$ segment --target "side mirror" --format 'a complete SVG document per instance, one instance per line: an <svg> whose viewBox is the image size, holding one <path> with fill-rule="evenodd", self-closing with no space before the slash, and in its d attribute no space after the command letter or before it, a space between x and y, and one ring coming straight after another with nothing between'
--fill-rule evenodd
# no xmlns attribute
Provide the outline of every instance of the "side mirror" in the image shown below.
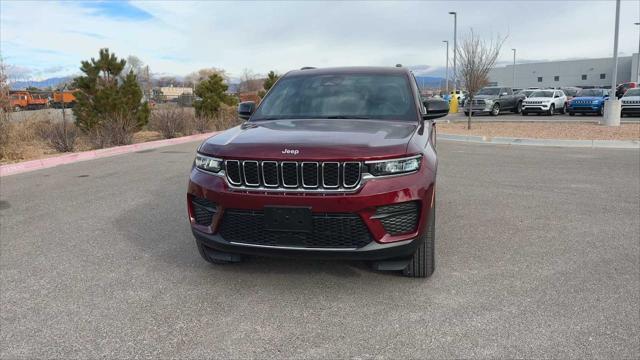
<svg viewBox="0 0 640 360"><path fill-rule="evenodd" d="M426 113L423 117L423 120L432 120L446 116L449 112L449 105L448 101L436 98L424 99L423 103L426 109Z"/></svg>
<svg viewBox="0 0 640 360"><path fill-rule="evenodd" d="M499 95L501 96L506 96L509 94L506 92L504 92Z"/></svg>
<svg viewBox="0 0 640 360"><path fill-rule="evenodd" d="M555 98L559 98L561 96L557 94L553 97Z"/></svg>
<svg viewBox="0 0 640 360"><path fill-rule="evenodd" d="M256 107L256 106L255 102L251 101L245 101L247 102L243 102L239 103L237 111L238 113L239 118L244 120L248 120L254 112Z"/></svg>

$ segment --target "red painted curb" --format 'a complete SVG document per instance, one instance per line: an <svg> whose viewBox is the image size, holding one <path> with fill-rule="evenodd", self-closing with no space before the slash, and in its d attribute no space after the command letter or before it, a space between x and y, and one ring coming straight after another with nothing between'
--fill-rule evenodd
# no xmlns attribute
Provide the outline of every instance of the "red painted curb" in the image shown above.
<svg viewBox="0 0 640 360"><path fill-rule="evenodd" d="M0 165L0 177L6 176L53 167L60 165L124 154L142 150L149 149L201 140L208 138L219 132L212 132L176 138L159 140L122 146L68 154L49 158L33 160L14 164Z"/></svg>

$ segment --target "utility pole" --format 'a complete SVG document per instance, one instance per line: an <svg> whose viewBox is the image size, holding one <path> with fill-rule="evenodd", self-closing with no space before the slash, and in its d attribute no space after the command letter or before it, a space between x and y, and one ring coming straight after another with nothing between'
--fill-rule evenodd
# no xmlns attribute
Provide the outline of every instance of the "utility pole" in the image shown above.
<svg viewBox="0 0 640 360"><path fill-rule="evenodd" d="M636 80L637 86L640 86L640 22L635 22L637 23L633 23L637 26L639 26L638 48L637 64L636 71Z"/></svg>
<svg viewBox="0 0 640 360"><path fill-rule="evenodd" d="M448 96L449 92L449 41L447 40L443 40L444 43L446 43L446 61L445 80L445 88L446 90L445 92Z"/></svg>
<svg viewBox="0 0 640 360"><path fill-rule="evenodd" d="M512 89L516 87L516 50L517 49L513 48L513 66L512 85Z"/></svg>
<svg viewBox="0 0 640 360"><path fill-rule="evenodd" d="M616 0L615 30L614 35L613 63L612 78L612 82L609 98L605 103L603 120L605 125L610 126L620 126L620 102L616 97L617 74L618 66L618 47L619 29L620 7L620 0Z"/></svg>
<svg viewBox="0 0 640 360"><path fill-rule="evenodd" d="M454 50L453 59L453 73L454 87L454 91L458 88L457 79L458 79L457 70L457 12L450 12L448 13L454 16L454 39L453 52Z"/></svg>

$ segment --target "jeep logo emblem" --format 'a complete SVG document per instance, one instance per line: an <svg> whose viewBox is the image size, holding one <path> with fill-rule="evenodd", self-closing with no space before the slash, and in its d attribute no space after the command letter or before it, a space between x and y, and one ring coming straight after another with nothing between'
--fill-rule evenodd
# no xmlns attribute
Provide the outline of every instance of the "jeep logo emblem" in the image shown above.
<svg viewBox="0 0 640 360"><path fill-rule="evenodd" d="M286 149L286 148L280 153L285 154L298 155L300 151L296 149Z"/></svg>

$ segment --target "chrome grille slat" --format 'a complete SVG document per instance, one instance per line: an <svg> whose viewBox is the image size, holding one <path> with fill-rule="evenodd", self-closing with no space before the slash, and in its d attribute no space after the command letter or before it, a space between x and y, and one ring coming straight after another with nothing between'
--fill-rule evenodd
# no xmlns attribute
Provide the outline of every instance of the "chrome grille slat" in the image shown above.
<svg viewBox="0 0 640 360"><path fill-rule="evenodd" d="M260 176L259 165L258 161L253 161L247 160L242 162L242 166L244 178L244 183L248 186L256 187L260 185Z"/></svg>
<svg viewBox="0 0 640 360"><path fill-rule="evenodd" d="M336 162L322 162L322 184L324 188L328 188L330 189L334 188L338 188L340 184L339 178L340 168L340 163Z"/></svg>
<svg viewBox="0 0 640 360"><path fill-rule="evenodd" d="M302 186L305 188L318 188L319 184L319 177L318 173L319 163L315 162L301 162L301 174Z"/></svg>
<svg viewBox="0 0 640 360"><path fill-rule="evenodd" d="M352 161L342 162L331 161L323 162L304 161L246 160L231 160L225 160L225 172L228 185L233 189L256 191L307 192L328 193L339 192L352 192L358 190L363 181L362 174L363 166L361 162Z"/></svg>
<svg viewBox="0 0 640 360"><path fill-rule="evenodd" d="M298 168L298 163L290 161L282 161L281 164L281 173L282 183L283 187L288 188L297 188L299 183ZM292 174L295 174L295 183L290 181L286 178L291 178ZM291 165L295 166L291 169Z"/></svg>

